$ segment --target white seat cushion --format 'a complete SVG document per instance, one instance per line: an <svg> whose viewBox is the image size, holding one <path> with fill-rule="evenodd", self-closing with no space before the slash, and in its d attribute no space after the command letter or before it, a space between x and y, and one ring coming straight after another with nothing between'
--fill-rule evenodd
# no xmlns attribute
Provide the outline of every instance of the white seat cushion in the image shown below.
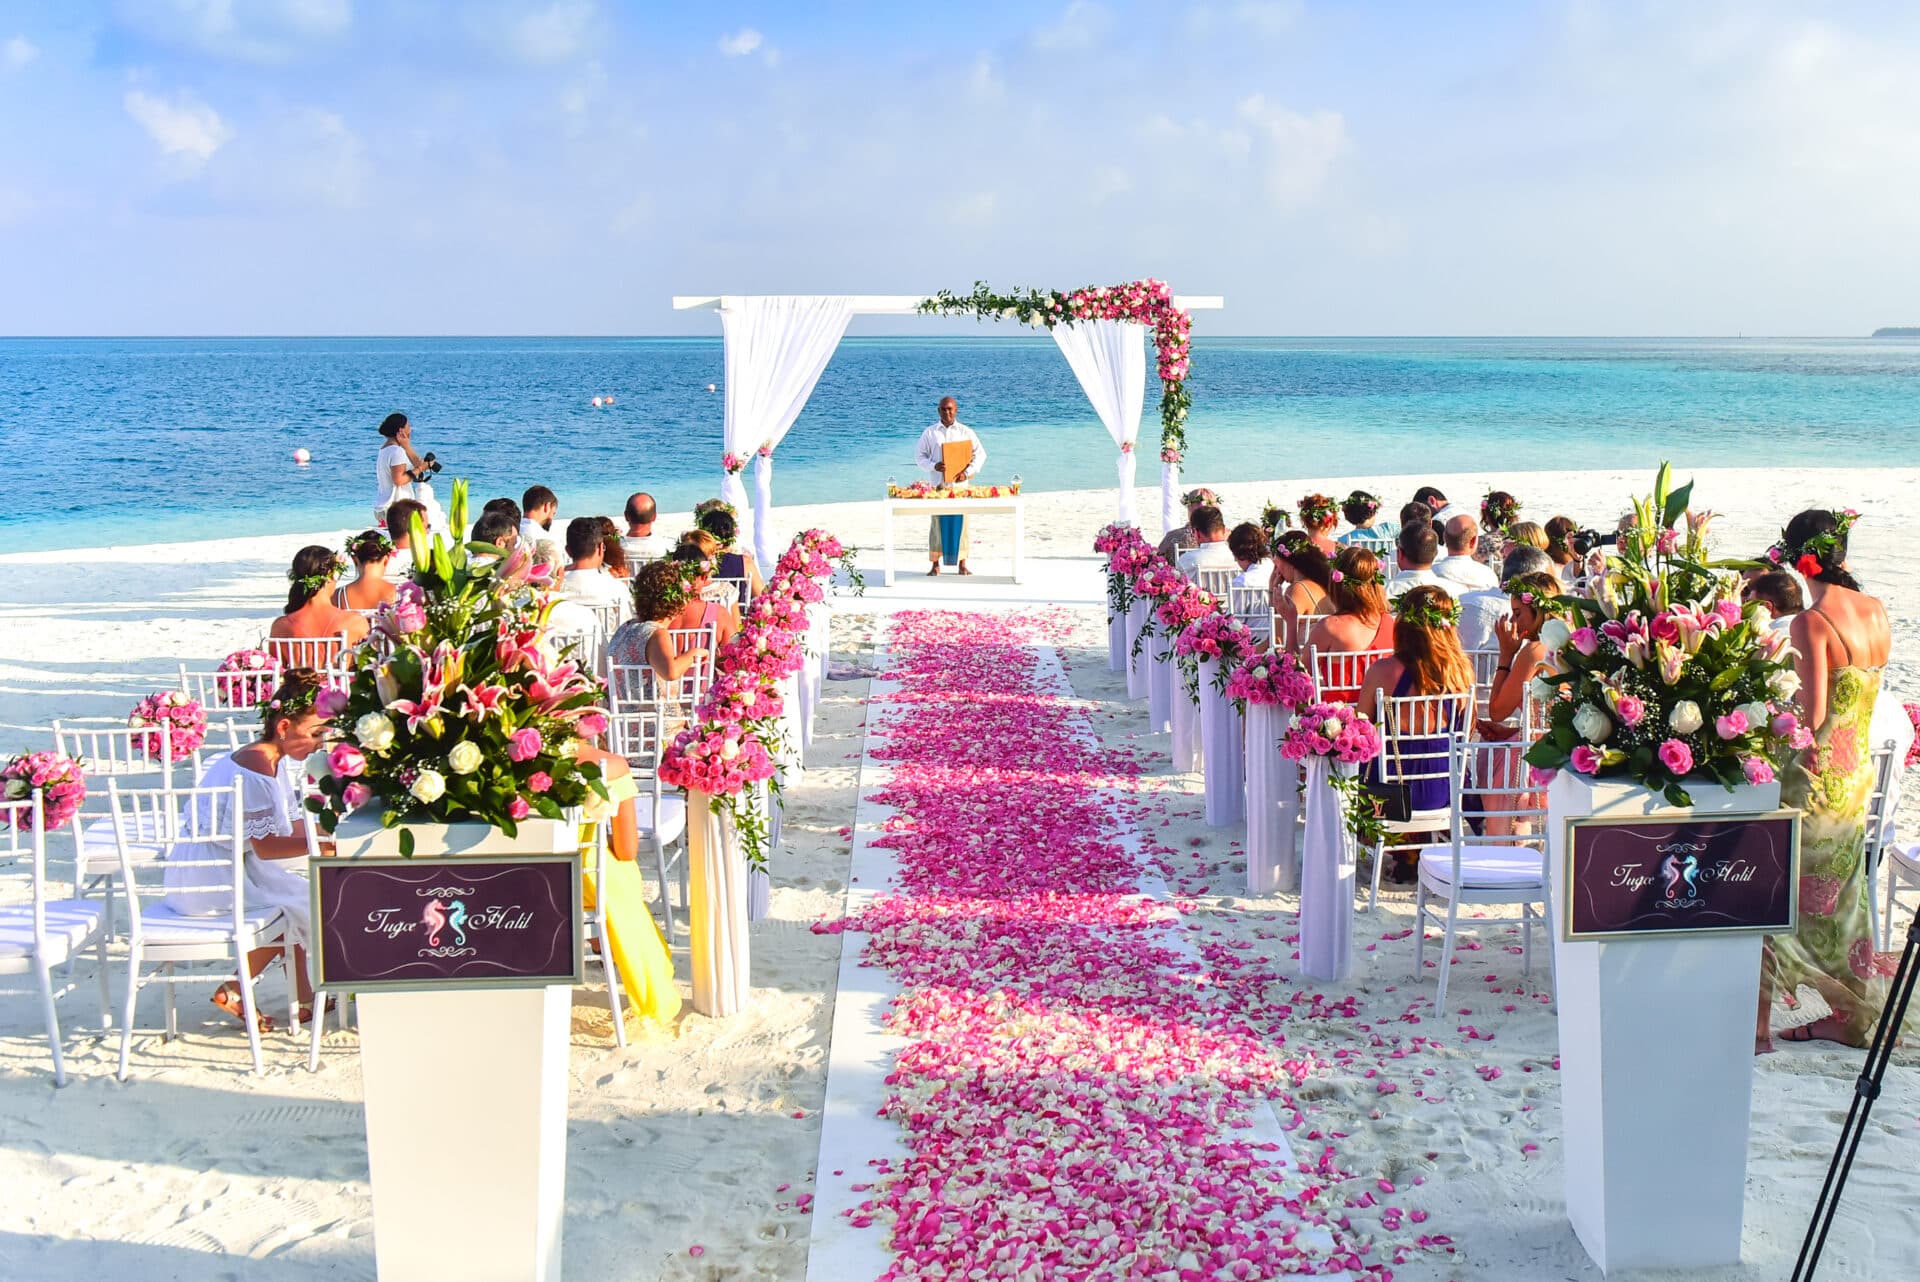
<svg viewBox="0 0 1920 1282"><path fill-rule="evenodd" d="M1388 832L1447 832L1451 825L1451 811L1448 807L1430 810L1412 810L1408 821L1387 821L1384 826Z"/></svg>
<svg viewBox="0 0 1920 1282"><path fill-rule="evenodd" d="M1522 852L1510 853L1492 849L1470 849L1463 851L1461 859L1461 887L1467 890L1544 890L1540 857L1536 853ZM1420 878L1435 887L1445 888L1451 886L1453 875L1450 850L1439 846L1422 855L1419 867Z"/></svg>
<svg viewBox="0 0 1920 1282"><path fill-rule="evenodd" d="M233 937L231 913L208 916L190 916L179 914L161 903L142 908L141 917L144 945L217 945ZM258 937L268 933L267 928L281 919L282 911L277 905L245 909L242 920Z"/></svg>
<svg viewBox="0 0 1920 1282"><path fill-rule="evenodd" d="M644 792L636 801L635 811L637 827L642 834L651 837L657 835L662 844L671 844L685 834L687 823L687 809L685 797L679 794L664 795L661 800L657 817L650 799Z"/></svg>
<svg viewBox="0 0 1920 1282"><path fill-rule="evenodd" d="M1920 843L1896 843L1886 847L1886 854L1897 864L1908 880L1920 880Z"/></svg>
<svg viewBox="0 0 1920 1282"><path fill-rule="evenodd" d="M85 941L101 922L103 906L98 900L58 900L45 903L45 926L47 938L46 961L56 964L63 961ZM31 904L10 904L0 907L0 957L23 957L32 955L34 945Z"/></svg>
<svg viewBox="0 0 1920 1282"><path fill-rule="evenodd" d="M118 871L119 850L111 817L103 817L86 824L82 830L81 849L81 875L86 878ZM151 820L143 824L140 816L129 816L123 821L129 837L130 857L135 864L150 863L161 857L163 847L154 837Z"/></svg>

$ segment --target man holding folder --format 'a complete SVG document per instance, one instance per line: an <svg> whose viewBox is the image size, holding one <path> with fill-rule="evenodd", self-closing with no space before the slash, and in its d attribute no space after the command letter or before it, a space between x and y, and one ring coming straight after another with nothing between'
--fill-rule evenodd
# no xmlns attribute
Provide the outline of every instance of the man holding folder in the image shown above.
<svg viewBox="0 0 1920 1282"><path fill-rule="evenodd" d="M976 475L987 453L972 429L958 422L956 400L949 396L938 403L938 421L922 432L917 449L917 464L932 483L938 485L959 484ZM941 564L957 565L959 575L971 575L966 560L968 544L964 515L932 517L929 538L930 575L938 575Z"/></svg>

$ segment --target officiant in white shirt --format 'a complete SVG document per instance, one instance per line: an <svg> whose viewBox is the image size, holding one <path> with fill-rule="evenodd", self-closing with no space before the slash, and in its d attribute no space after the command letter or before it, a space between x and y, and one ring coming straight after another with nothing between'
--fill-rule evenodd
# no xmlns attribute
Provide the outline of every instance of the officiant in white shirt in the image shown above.
<svg viewBox="0 0 1920 1282"><path fill-rule="evenodd" d="M937 485L959 484L978 474L987 454L972 428L958 422L957 401L951 396L940 399L937 410L938 421L923 431L917 447L917 463L930 483ZM942 563L956 565L960 575L971 575L966 560L969 544L964 515L932 517L929 537L930 575L938 575ZM947 477L943 460L943 447L964 442L971 446L971 460L957 476Z"/></svg>

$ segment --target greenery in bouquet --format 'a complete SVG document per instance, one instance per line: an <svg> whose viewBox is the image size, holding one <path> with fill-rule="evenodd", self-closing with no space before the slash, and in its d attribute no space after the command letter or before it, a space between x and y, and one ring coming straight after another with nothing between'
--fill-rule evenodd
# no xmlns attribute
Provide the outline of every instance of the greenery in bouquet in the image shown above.
<svg viewBox="0 0 1920 1282"><path fill-rule="evenodd" d="M1216 670L1213 685L1216 690L1224 690L1241 660L1254 651L1255 637L1243 621L1221 607L1210 594L1198 593L1214 608L1193 619L1175 635L1173 653L1187 698L1198 703L1200 666L1203 661L1215 660Z"/></svg>
<svg viewBox="0 0 1920 1282"><path fill-rule="evenodd" d="M1526 755L1536 769L1631 780L1660 793L1676 807L1693 804L1684 781L1710 779L1729 787L1772 782L1788 754L1812 742L1794 707L1798 684L1788 635L1770 627L1771 616L1762 604L1741 604L1738 567L1708 561L1705 538L1711 514L1688 514L1692 484L1672 489L1670 467L1661 465L1652 496L1635 501L1633 521L1593 582L1593 598L1561 598L1568 617L1549 619L1540 633L1549 650L1549 672L1535 681L1533 697L1549 701L1546 730Z"/></svg>
<svg viewBox="0 0 1920 1282"><path fill-rule="evenodd" d="M512 835L530 815L559 820L576 807L590 820L613 813L599 767L578 759L579 742L604 734L603 689L568 650L557 649L548 633L546 575L519 551L509 558L496 545L429 539L417 515L411 533L413 548L431 548L374 623L378 643L357 652L346 691L323 690L315 703L337 737L310 807L328 833L350 812L378 802L383 827L400 827L401 854L414 853L409 823L483 822ZM453 485L450 521L454 530L466 528L467 486L462 480Z"/></svg>
<svg viewBox="0 0 1920 1282"><path fill-rule="evenodd" d="M1094 546L1095 552L1108 557L1108 600L1110 614L1117 616L1127 614L1133 599L1132 581L1139 572L1149 566L1156 553L1136 527L1124 523L1113 523L1103 528L1096 536Z"/></svg>
<svg viewBox="0 0 1920 1282"><path fill-rule="evenodd" d="M1384 743L1376 725L1349 703L1310 703L1298 709L1279 745L1283 758L1301 763L1312 757L1357 766L1380 757ZM1342 798L1346 824L1361 846L1372 846L1384 836L1385 829L1376 804L1357 772L1346 772L1329 768L1327 782Z"/></svg>

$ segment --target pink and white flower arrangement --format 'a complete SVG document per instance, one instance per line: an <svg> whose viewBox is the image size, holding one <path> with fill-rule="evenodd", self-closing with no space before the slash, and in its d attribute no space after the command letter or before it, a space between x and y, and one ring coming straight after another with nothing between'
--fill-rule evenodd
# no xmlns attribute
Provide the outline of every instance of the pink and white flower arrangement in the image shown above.
<svg viewBox="0 0 1920 1282"><path fill-rule="evenodd" d="M1303 669L1293 654L1283 651L1248 654L1232 672L1224 691L1244 709L1248 705L1275 706L1296 710L1312 702L1315 688L1311 675Z"/></svg>
<svg viewBox="0 0 1920 1282"><path fill-rule="evenodd" d="M131 728L157 727L136 738L137 746L150 758L157 759L162 752L161 737L157 726L166 725L166 749L172 762L186 760L204 742L209 720L202 705L179 691L151 693L137 703L127 719Z"/></svg>
<svg viewBox="0 0 1920 1282"><path fill-rule="evenodd" d="M749 456L727 450L722 457L722 464L724 472L728 475L737 475L743 471L748 464Z"/></svg>
<svg viewBox="0 0 1920 1282"><path fill-rule="evenodd" d="M1175 634L1173 652L1189 697L1197 699L1200 664L1210 660L1217 664L1216 687L1223 689L1240 660L1253 651L1255 640L1253 633L1238 617L1220 607L1210 594L1200 592L1196 595L1210 603L1212 608L1189 622Z"/></svg>
<svg viewBox="0 0 1920 1282"><path fill-rule="evenodd" d="M75 759L50 751L40 751L15 756L0 768L0 798L8 802L26 801L35 789L42 793L41 823L45 831L54 831L71 822L87 796L83 767ZM16 826L32 824L30 811L15 819Z"/></svg>
<svg viewBox="0 0 1920 1282"><path fill-rule="evenodd" d="M1282 757L1302 763L1309 758L1321 758L1355 768L1380 756L1384 744L1375 723L1348 704L1313 703L1297 710L1281 742ZM1327 783L1341 795L1346 825L1362 845L1371 845L1383 831L1373 799L1365 793L1357 770L1329 769Z"/></svg>
<svg viewBox="0 0 1920 1282"><path fill-rule="evenodd" d="M218 676L214 684L219 707L233 709L251 708L267 700L281 679L281 663L275 655L260 649L248 648L229 653L218 665L217 672L224 675Z"/></svg>

